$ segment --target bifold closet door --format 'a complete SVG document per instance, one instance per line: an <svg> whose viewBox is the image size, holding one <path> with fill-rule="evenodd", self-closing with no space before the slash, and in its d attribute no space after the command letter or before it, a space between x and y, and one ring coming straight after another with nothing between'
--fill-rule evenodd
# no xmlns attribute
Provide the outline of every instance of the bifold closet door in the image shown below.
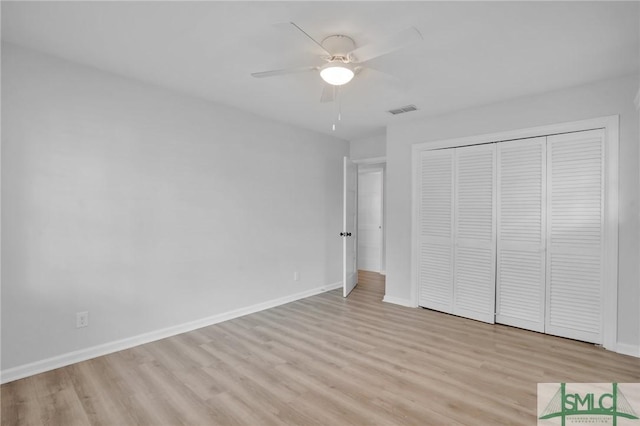
<svg viewBox="0 0 640 426"><path fill-rule="evenodd" d="M547 258L546 333L596 343L602 343L603 297L604 165L604 130L592 130L548 137L547 148L548 166L547 221Z"/></svg>
<svg viewBox="0 0 640 426"><path fill-rule="evenodd" d="M419 230L418 234L417 275L419 292L418 299L419 306L448 313L453 313L453 221L454 148L421 152L418 167L418 186L417 190L419 202L418 223Z"/></svg>
<svg viewBox="0 0 640 426"><path fill-rule="evenodd" d="M496 197L496 148L495 144L455 148L454 175L454 234L455 238L454 257L454 295L453 314L490 323L495 322L495 299L496 219L495 209Z"/></svg>
<svg viewBox="0 0 640 426"><path fill-rule="evenodd" d="M497 143L497 241L496 286L496 322L544 333L545 325L545 288L546 190L546 137L541 137L516 141Z"/></svg>

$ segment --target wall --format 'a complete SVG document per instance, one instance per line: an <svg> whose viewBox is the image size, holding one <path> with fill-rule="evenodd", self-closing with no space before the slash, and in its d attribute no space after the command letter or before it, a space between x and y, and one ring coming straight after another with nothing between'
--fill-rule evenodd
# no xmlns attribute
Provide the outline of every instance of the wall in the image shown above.
<svg viewBox="0 0 640 426"><path fill-rule="evenodd" d="M411 251L411 144L506 131L610 115L620 115L619 214L619 263L618 342L636 350L640 344L640 279L637 265L640 254L638 235L640 231L638 206L639 194L639 165L638 118L633 102L638 87L637 75L626 77L481 107L389 126L387 132L387 275L385 300L407 301L411 299L410 265Z"/></svg>
<svg viewBox="0 0 640 426"><path fill-rule="evenodd" d="M639 119L638 122L640 127L640 69L638 75L638 91L636 97L636 108L639 115ZM639 275L638 285L640 288L640 262L638 262L638 277ZM638 212L638 220L640 223L640 202L637 210ZM640 198L640 178L638 184L639 200ZM640 225L638 228L639 233L638 234L638 239L640 242ZM640 7L638 10L638 17L640 22ZM638 348L638 356L640 356L640 348ZM639 330L640 328L640 314L639 316ZM640 38L640 28L639 30L639 40ZM640 297L639 299L639 307L640 305ZM640 156L639 158L639 165L640 163ZM640 57L640 50L639 55ZM639 142L640 145L640 139ZM639 339L640 342L640 336Z"/></svg>
<svg viewBox="0 0 640 426"><path fill-rule="evenodd" d="M341 245L342 157L348 154L348 143L210 103L5 44L2 48L2 315L2 369L5 374L30 364L32 372L80 355L99 352L113 342L135 342L135 337L214 317L249 307L320 291L341 281ZM75 328L75 312L89 310L89 328ZM293 281L294 270L300 273L300 281Z"/></svg>
<svg viewBox="0 0 640 426"><path fill-rule="evenodd" d="M358 160L384 157L386 154L386 134L384 133L374 135L350 141L350 158L353 160Z"/></svg>

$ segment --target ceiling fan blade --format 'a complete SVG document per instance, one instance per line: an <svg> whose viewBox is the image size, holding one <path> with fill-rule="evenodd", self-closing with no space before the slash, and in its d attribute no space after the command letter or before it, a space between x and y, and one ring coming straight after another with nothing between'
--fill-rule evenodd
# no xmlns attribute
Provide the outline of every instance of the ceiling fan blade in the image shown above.
<svg viewBox="0 0 640 426"><path fill-rule="evenodd" d="M299 26L293 22L282 23L276 24L277 27L295 29L298 34L302 34L309 40L314 43L315 53L319 55L326 55L331 56L331 53L324 48L321 43L316 40L312 37L305 31Z"/></svg>
<svg viewBox="0 0 640 426"><path fill-rule="evenodd" d="M356 63L362 63L397 50L413 42L424 39L421 34L415 27L410 27L392 36L380 41L357 48L350 52L348 55L349 61Z"/></svg>
<svg viewBox="0 0 640 426"><path fill-rule="evenodd" d="M291 74L306 72L318 70L318 67L312 66L304 67L282 69L274 70L259 72L251 73L252 76L256 78L261 78L275 76Z"/></svg>
<svg viewBox="0 0 640 426"><path fill-rule="evenodd" d="M336 86L330 85L331 84L326 84L323 89L320 102L323 103L330 102L334 101L335 97Z"/></svg>

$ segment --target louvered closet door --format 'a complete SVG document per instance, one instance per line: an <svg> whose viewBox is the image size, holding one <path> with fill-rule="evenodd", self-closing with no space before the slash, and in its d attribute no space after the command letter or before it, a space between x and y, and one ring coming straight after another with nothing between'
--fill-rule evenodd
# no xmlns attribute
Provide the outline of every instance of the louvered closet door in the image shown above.
<svg viewBox="0 0 640 426"><path fill-rule="evenodd" d="M545 224L546 210L546 137L497 143L497 258L496 281L496 322L540 332L545 332L545 250L546 228Z"/></svg>
<svg viewBox="0 0 640 426"><path fill-rule="evenodd" d="M603 153L604 134L602 129L547 137L548 169L547 292L546 333L596 343L602 343L603 249L603 210L604 194Z"/></svg>
<svg viewBox="0 0 640 426"><path fill-rule="evenodd" d="M453 168L454 149L427 151L421 153L418 175L419 213L418 268L419 305L428 308L445 312L452 313L453 301Z"/></svg>
<svg viewBox="0 0 640 426"><path fill-rule="evenodd" d="M454 259L454 314L494 324L495 316L495 281L496 225L495 206L495 157L496 149L495 144L488 144L455 149L455 191L454 204L455 208L454 221L455 242Z"/></svg>

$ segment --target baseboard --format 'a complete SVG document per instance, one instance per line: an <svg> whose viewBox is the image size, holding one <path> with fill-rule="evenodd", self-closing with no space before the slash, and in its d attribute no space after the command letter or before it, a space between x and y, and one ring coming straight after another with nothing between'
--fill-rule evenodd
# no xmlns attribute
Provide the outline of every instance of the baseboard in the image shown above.
<svg viewBox="0 0 640 426"><path fill-rule="evenodd" d="M69 365L162 339L257 312L336 289L342 288L343 282L339 282L323 286L242 308L193 321L103 344L79 350L42 360L0 371L0 383L6 383Z"/></svg>
<svg viewBox="0 0 640 426"><path fill-rule="evenodd" d="M616 352L622 354L640 358L640 347L639 345L635 345L623 343L618 342L616 345Z"/></svg>
<svg viewBox="0 0 640 426"><path fill-rule="evenodd" d="M383 302L385 302L389 303L413 308L417 307L415 303L408 299L394 297L392 296L385 295L383 299Z"/></svg>

